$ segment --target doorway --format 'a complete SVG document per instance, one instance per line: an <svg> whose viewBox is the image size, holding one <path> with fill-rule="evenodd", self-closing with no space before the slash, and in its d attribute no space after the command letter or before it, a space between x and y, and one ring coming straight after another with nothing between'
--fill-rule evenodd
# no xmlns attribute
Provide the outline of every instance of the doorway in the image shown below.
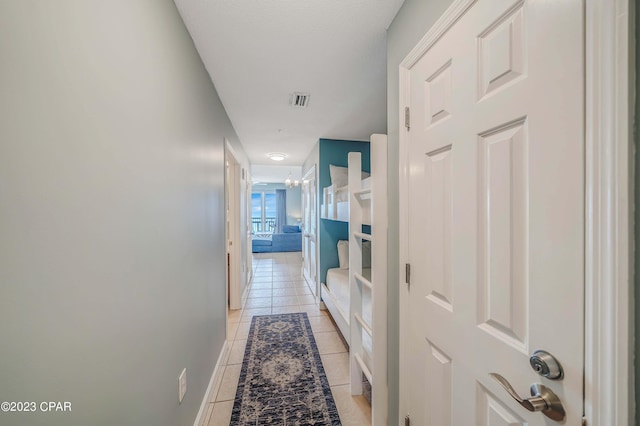
<svg viewBox="0 0 640 426"><path fill-rule="evenodd" d="M226 158L225 162L226 166L225 193L226 227L227 283L227 301L229 310L236 310L241 308L242 288L247 276L242 273L242 251L241 224L242 198L241 184L242 178L242 169L227 141L225 153Z"/></svg>
<svg viewBox="0 0 640 426"><path fill-rule="evenodd" d="M303 276L316 297L318 293L317 274L317 220L318 222L317 205L316 170L315 165L303 176L302 187L303 221L302 225L303 239L302 245L303 253Z"/></svg>
<svg viewBox="0 0 640 426"><path fill-rule="evenodd" d="M601 0L564 2L562 6L524 0L516 2L456 0L401 64L400 115L407 128L400 132L401 264L407 263L407 277L402 276L401 299L400 354L413 350L411 341L425 346L426 364L401 360L401 419L411 412L411 420L429 419L440 424L490 419L511 424L550 424L541 413L528 413L525 405L510 399L502 384L488 376L489 369L508 371L516 392L527 398L526 388L532 381L549 385L567 405L567 424L580 424L583 415L590 424L627 425L633 414L628 392L630 311L628 305L629 213L629 108L628 3ZM527 356L540 344L567 354L558 358L572 369L559 382L538 377L535 371L516 371L513 364L529 369L529 360L515 362L499 348L488 357L481 344L491 342L505 344ZM429 386L445 391L426 395L426 405L408 401L420 391L419 376L438 379ZM557 299L568 301L561 309L569 315L545 330L537 327L553 318ZM566 209L556 214L556 206L574 202L573 210L580 226L565 234L576 222L566 220ZM541 303L535 300L546 290L535 287L556 281L554 297ZM539 171L543 166L558 175L561 165L564 173L551 184ZM583 259L554 266L554 262L576 251ZM563 337L585 351L581 354L565 352ZM565 105L561 114L545 115L559 106L578 100L580 106ZM474 174L476 183L464 189L464 173ZM554 245L547 250L537 246L544 234ZM572 131L562 127L578 119L583 123ZM443 48L452 32L457 34L455 45ZM416 199L416 185L422 180L422 200ZM467 412L463 413L447 402L463 403ZM539 200L569 193L554 203ZM576 149L581 165L566 154ZM517 96L530 83L532 95ZM460 225L467 226L466 238L459 238ZM468 81L456 84L465 73L473 75ZM514 102L524 98L530 100L518 108ZM421 245L426 256L422 265L419 260ZM476 128L492 118L495 125ZM567 249L566 244L581 243L577 249ZM578 328L564 331L567 321ZM582 209L575 202L576 194L582 198ZM547 93L542 104L536 100L543 92ZM559 220L568 224L557 232ZM465 293L462 282L472 283ZM426 211L415 207L426 202ZM544 130L556 133L544 138ZM434 228L434 218L443 225Z"/></svg>
<svg viewBox="0 0 640 426"><path fill-rule="evenodd" d="M488 418L504 424L547 425L550 419L578 425L583 415L585 242L584 43L583 1L575 0L558 3L504 0L476 0L407 70L410 127L406 130L409 197L402 201L410 233L400 241L406 248L412 277L405 289L401 312L406 313L402 330L408 331L400 342L408 413L417 424L485 424ZM559 403L540 413L515 402L511 386L526 400L531 384L542 384ZM530 365L530 357L542 349L559 361L563 376L542 378Z"/></svg>

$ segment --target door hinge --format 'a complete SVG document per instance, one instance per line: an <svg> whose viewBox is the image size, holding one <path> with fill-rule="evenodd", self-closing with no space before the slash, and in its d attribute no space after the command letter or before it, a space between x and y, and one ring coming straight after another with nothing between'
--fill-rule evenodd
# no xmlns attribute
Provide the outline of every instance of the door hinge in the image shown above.
<svg viewBox="0 0 640 426"><path fill-rule="evenodd" d="M405 107L405 126L407 130L410 130L410 109L409 107Z"/></svg>
<svg viewBox="0 0 640 426"><path fill-rule="evenodd" d="M588 418L584 417L582 419L582 426L587 426L587 419Z"/></svg>
<svg viewBox="0 0 640 426"><path fill-rule="evenodd" d="M411 267L409 263L405 264L405 280L406 284L410 285L411 275Z"/></svg>
<svg viewBox="0 0 640 426"><path fill-rule="evenodd" d="M410 426L410 416L408 415L406 415L404 420L405 420L404 422L405 426Z"/></svg>

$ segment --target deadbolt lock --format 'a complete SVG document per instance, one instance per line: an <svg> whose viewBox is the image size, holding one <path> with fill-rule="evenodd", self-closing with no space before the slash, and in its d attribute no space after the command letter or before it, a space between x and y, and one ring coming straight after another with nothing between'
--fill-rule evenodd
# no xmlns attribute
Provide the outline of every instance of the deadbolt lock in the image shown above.
<svg viewBox="0 0 640 426"><path fill-rule="evenodd" d="M530 364L534 371L538 373L538 374L551 380L561 380L563 377L563 370L560 364L556 358L548 352L541 350L536 350L530 358Z"/></svg>

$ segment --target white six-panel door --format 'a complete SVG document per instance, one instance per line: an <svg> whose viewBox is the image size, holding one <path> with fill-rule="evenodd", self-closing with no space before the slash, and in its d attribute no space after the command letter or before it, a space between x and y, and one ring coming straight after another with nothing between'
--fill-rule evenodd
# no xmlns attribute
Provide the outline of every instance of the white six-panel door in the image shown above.
<svg viewBox="0 0 640 426"><path fill-rule="evenodd" d="M580 425L583 410L584 272L584 137L583 12L581 0L544 1L478 0L408 69L405 87L410 107L410 130L405 130L408 189L403 206L409 228L404 243L411 268L411 284L401 289L401 407L410 415L412 426L550 425L555 423L538 412L532 413L519 406L489 374L495 372L505 377L523 398L528 398L530 384L543 383L559 396L567 413L566 425ZM564 369L564 379L555 382L537 375L529 364L529 356L539 348L554 354Z"/></svg>

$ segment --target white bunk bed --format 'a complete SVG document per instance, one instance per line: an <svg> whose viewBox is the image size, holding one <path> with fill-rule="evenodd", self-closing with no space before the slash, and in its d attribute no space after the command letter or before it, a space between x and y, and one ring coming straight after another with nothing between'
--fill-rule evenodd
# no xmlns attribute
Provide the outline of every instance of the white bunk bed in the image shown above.
<svg viewBox="0 0 640 426"><path fill-rule="evenodd" d="M323 188L323 203L321 207L321 218L346 222L349 222L349 186L345 185L338 188L335 184L330 186ZM369 193L362 198L363 216L363 224L371 226L370 201ZM361 188L366 191L371 188L372 177L367 177L362 179Z"/></svg>
<svg viewBox="0 0 640 426"><path fill-rule="evenodd" d="M349 222L349 269L333 268L328 271L326 284L322 283L322 299L350 347L350 378L352 395L362 395L362 374L366 377L372 387L372 425L386 425L388 416L387 349L387 280L387 169L386 165L387 135L371 135L371 177L363 180L361 176L361 154L357 152L349 153L348 187L336 190L332 187L324 188L325 202L322 207L323 218ZM363 250L367 241L371 241L371 268L363 268ZM366 234L362 232L362 224L371 225L372 233Z"/></svg>

